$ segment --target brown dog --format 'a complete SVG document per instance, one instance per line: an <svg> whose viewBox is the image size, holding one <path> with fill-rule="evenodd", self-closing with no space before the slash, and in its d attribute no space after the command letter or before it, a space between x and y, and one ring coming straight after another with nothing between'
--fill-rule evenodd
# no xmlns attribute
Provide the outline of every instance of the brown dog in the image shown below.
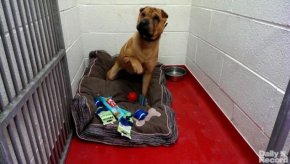
<svg viewBox="0 0 290 164"><path fill-rule="evenodd" d="M123 69L130 73L143 74L142 89L142 95L146 96L149 85L151 81L153 71L156 65L158 58L159 43L160 37L163 31L167 24L166 22L168 17L167 13L164 10L152 7L145 7L140 9L140 11L137 24L137 28L138 32L134 33L134 34L127 42L122 48L119 55L116 60L113 66L107 73L107 80L113 80L119 71Z"/></svg>

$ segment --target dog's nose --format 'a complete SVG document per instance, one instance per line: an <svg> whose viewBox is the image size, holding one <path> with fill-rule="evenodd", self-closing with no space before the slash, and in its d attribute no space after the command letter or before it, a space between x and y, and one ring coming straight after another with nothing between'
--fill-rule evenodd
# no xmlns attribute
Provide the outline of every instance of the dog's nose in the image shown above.
<svg viewBox="0 0 290 164"><path fill-rule="evenodd" d="M148 19L142 19L137 26L137 29L142 36L144 36L148 37L148 38L152 36L150 28L150 23Z"/></svg>
<svg viewBox="0 0 290 164"><path fill-rule="evenodd" d="M144 25L148 25L149 24L149 20L148 19L144 19L139 23L144 26Z"/></svg>

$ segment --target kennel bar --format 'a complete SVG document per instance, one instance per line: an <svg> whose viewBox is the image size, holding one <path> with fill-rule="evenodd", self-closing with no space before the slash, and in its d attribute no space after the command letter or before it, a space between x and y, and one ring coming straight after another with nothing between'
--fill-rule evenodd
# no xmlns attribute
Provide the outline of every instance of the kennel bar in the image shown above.
<svg viewBox="0 0 290 164"><path fill-rule="evenodd" d="M28 5L31 13L33 23L34 21L35 23L36 28L34 28L34 29L36 36L36 40L38 44L39 42L39 50L40 50L39 54L41 58L41 63L43 67L47 62L45 56L46 56L45 45L43 37L41 34L42 34L42 31L40 25L41 27L40 20L35 10L35 8L36 4L31 1L28 1ZM34 2L36 2L35 0Z"/></svg>
<svg viewBox="0 0 290 164"><path fill-rule="evenodd" d="M35 125L33 123L31 126L31 117L32 115L30 111L32 110L28 110L28 108L26 103L24 107L22 110L24 118L24 122L26 127L32 126L33 127L26 130L28 130L29 144L30 144L32 148L32 152L35 158L36 163L41 163L40 161L43 159L43 156L41 156L42 159L40 159L38 152L37 154L38 149L35 147L40 147L39 144L39 141L35 143L35 142L32 141L35 139L35 136L33 132L36 131ZM40 138L36 138L36 140L40 140L38 139ZM37 115L39 114L36 111ZM32 104L30 104L27 105L31 105ZM39 145L35 146L37 144ZM24 111L29 111L27 112ZM29 107L30 109L30 106Z"/></svg>
<svg viewBox="0 0 290 164"><path fill-rule="evenodd" d="M29 23L27 27L25 26L23 29L24 36L25 40L25 44L27 45L27 50L29 58L30 63L31 62L32 73L33 75L31 76L35 76L37 71L36 68L37 70L36 66L37 67L34 58L35 60L35 58L34 54L32 52L31 45L32 45L29 40L29 33L27 28L30 28ZM23 13L23 14L20 14L20 19L21 25L25 25L25 20L24 16L23 6L22 4L18 3L18 8L17 8L19 12L19 13Z"/></svg>
<svg viewBox="0 0 290 164"><path fill-rule="evenodd" d="M49 39L48 37L48 33L47 35L48 30L46 29L47 25L45 20L47 16L43 15L43 9L42 9L39 1L35 1L35 3L36 3L34 7L35 7L35 11L37 14L36 13L37 17L37 20L38 18L39 22L41 25L40 31L42 35L41 35L43 38L43 44L44 42L46 46L44 46L46 51L45 50L46 54L45 57L47 61L51 59L52 53L50 51L51 48L50 43L48 40Z"/></svg>
<svg viewBox="0 0 290 164"><path fill-rule="evenodd" d="M17 47L16 43L16 39L14 37L12 22L11 22L8 10L8 6L6 1L4 0L2 0L2 7L3 9L6 22L7 27L8 25L8 30L10 37L11 42L13 49L13 53L14 53L17 66L19 74L21 81L22 87L24 88L26 87L26 83L24 77L24 73L22 69L21 70L22 65L20 61L19 53ZM17 88L16 92L19 93L19 88ZM18 40L20 39L19 37ZM17 84L16 86L18 86Z"/></svg>
<svg viewBox="0 0 290 164"><path fill-rule="evenodd" d="M14 25L15 27L19 27L20 26L17 20L16 16L16 12L15 5L13 0L11 0L10 2L9 0L10 7L11 5L11 10L14 23ZM29 70L27 60L25 55L21 55L22 57L23 62L26 76L27 82L29 83L31 79L31 77L29 73ZM19 44L21 54L24 54L24 46L21 37L20 28L15 28L16 32ZM25 86L26 86L25 82L24 85ZM14 38L13 36L12 38Z"/></svg>
<svg viewBox="0 0 290 164"><path fill-rule="evenodd" d="M51 3L53 2L48 0L47 7L48 7L50 16L54 22L55 26L54 25L52 29L54 30L55 38L56 47L59 48L64 48L60 46L60 41L59 34L60 34L62 33L58 33L57 34L58 30L62 31L61 29L57 29L57 24L56 26L57 22L56 24L57 21L61 22L60 21L56 19L55 13L52 11L58 11L58 9L56 9L54 5L56 3ZM62 34L61 36L63 36ZM62 41L63 43L63 40Z"/></svg>
<svg viewBox="0 0 290 164"><path fill-rule="evenodd" d="M64 158L66 150L72 135L70 108L72 96L71 94L70 81L62 31L58 9L58 4L56 0L42 0L38 1L32 0L27 0L23 1L19 0L1 0L0 25L0 33L1 39L0 50L3 49L4 53L0 55L0 72L1 76L0 81L1 86L0 89L0 163L57 163Z"/></svg>
<svg viewBox="0 0 290 164"><path fill-rule="evenodd" d="M6 73L5 72L3 67L3 63L1 57L0 58L0 71L1 77L3 81L4 86L6 94L7 94L8 101L11 101L12 100L12 96L10 91L8 82ZM0 113L4 107L4 104L3 99L1 93L0 96Z"/></svg>
<svg viewBox="0 0 290 164"><path fill-rule="evenodd" d="M48 23L47 16L44 12L46 11L44 11L43 2L38 2L38 6L39 10L41 16L44 29L43 31L45 34L46 42L48 46L48 50L49 60L51 60L52 56L52 55L54 52L52 46L53 42L51 40L49 27L48 29Z"/></svg>
<svg viewBox="0 0 290 164"><path fill-rule="evenodd" d="M16 95L19 93L19 88L17 82L15 73L15 69L12 62L11 56L9 55L10 53L10 49L9 51L7 40L5 35L4 28L1 17L0 19L0 34L3 46L4 51L8 65L10 73L11 76L14 89L15 89ZM5 79L2 80L4 80L3 83L5 84L7 83L8 85L8 81L5 81ZM9 93L10 95L10 89L9 89L6 91L8 95ZM9 97L9 94L8 97L9 101L11 101L12 97L13 96ZM6 75L1 73L2 78L4 75L6 78ZM7 86L5 86L5 88L10 88Z"/></svg>
<svg viewBox="0 0 290 164"><path fill-rule="evenodd" d="M38 45L37 46L35 35L36 35L33 27L31 23L27 23L29 31L29 37L30 37L33 50L35 62L37 67L37 72L41 69L42 65L41 66L40 60L37 54L39 53L37 52L40 52ZM27 17L25 17L27 22L34 22L31 20L31 16L29 7L27 3L23 2L23 5L25 13L23 12L21 12L20 16L24 15ZM17 4L20 6L19 9L20 12L22 7L21 4L21 3ZM28 37L26 37L26 42L29 43L30 43L28 39ZM28 50L30 47L31 46L28 46ZM24 28L25 30L23 31L26 31L26 28Z"/></svg>
<svg viewBox="0 0 290 164"><path fill-rule="evenodd" d="M55 30L53 24L54 23L50 21L49 18L52 18L51 9L50 5L49 0L44 0L44 10L47 16L48 24L49 27L48 28L50 32L51 37L50 37L52 41L53 52L54 52L58 49L57 44L57 42Z"/></svg>

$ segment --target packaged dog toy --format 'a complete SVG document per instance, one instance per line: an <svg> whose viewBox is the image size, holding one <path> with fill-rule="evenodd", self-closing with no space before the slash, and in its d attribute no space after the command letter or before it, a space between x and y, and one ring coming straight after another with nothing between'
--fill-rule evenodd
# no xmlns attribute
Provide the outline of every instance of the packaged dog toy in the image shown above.
<svg viewBox="0 0 290 164"><path fill-rule="evenodd" d="M133 125L133 123L132 114L126 110L119 107L111 97L107 97L107 98L100 96L99 96L95 98L95 100L97 108L96 114L99 116L102 121L104 125L113 123L117 119L119 122L117 130L121 135L131 139L131 129Z"/></svg>

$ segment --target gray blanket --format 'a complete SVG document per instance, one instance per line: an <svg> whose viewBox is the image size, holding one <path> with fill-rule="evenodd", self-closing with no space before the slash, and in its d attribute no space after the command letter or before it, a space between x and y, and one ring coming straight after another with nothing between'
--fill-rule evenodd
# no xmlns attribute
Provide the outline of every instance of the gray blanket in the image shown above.
<svg viewBox="0 0 290 164"><path fill-rule="evenodd" d="M131 146L141 146L150 145L155 146L172 144L176 142L178 135L175 117L175 114L171 107L171 96L169 91L165 85L166 81L162 69L163 65L159 64L155 68L148 93L147 100L150 107L141 106L138 102L131 102L127 100L127 94L132 91L134 91L140 94L142 85L142 76L129 74L124 71L119 72L115 81L109 81L105 80L107 70L114 64L114 58L105 51L94 51L90 53L90 63L79 83L79 87L73 101L72 109L72 114L75 125L77 135L80 139L114 145ZM132 139L129 139L120 135L117 131L117 124L103 125L99 118L95 114L96 108L94 100L94 97L99 95L106 97L112 96L112 98L117 104L119 106L133 113L138 109L143 109L147 111L152 108L162 115L158 116L154 116L142 126L136 124L136 120L134 123L131 134Z"/></svg>

